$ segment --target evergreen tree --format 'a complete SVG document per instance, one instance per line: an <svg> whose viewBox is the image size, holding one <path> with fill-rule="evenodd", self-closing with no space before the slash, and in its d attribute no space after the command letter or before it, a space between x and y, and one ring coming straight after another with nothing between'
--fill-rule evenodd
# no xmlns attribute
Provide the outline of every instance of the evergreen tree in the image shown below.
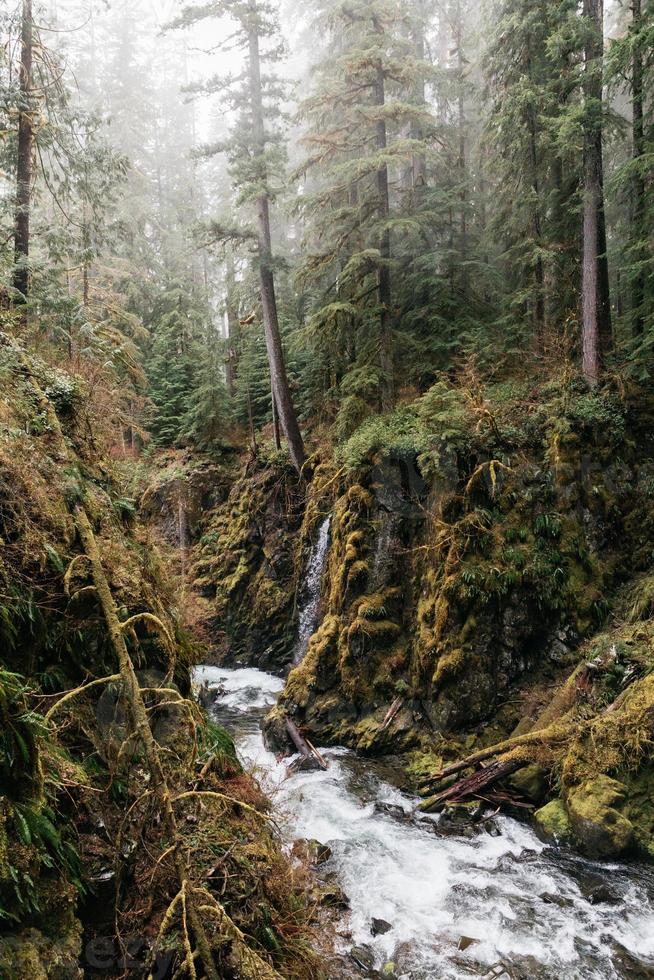
<svg viewBox="0 0 654 980"><path fill-rule="evenodd" d="M206 88L211 91L220 91L237 114L230 140L215 149L228 153L231 165L231 173L242 204L247 204L254 210L262 312L275 409L278 413L294 464L301 472L305 461L305 450L290 391L281 339L275 284L270 208L275 198L275 175L279 168L282 142L278 127L282 90L273 68L282 56L276 3L265 0L246 0L239 2L220 1L208 6L187 6L177 25L188 25L207 17L230 18L235 25L235 36L230 36L230 44L235 42L247 53L244 74L238 81L230 76L213 79Z"/></svg>
<svg viewBox="0 0 654 980"><path fill-rule="evenodd" d="M198 312L183 283L172 283L159 299L155 313L156 320L151 349L145 364L149 380L149 392L152 405L149 422L149 427L157 444L167 446L178 445L182 436L189 428L189 407L198 388L198 367L199 363L197 340L202 324L198 322Z"/></svg>
<svg viewBox="0 0 654 980"><path fill-rule="evenodd" d="M649 118L654 90L654 8L640 0L629 0L629 21L623 36L612 42L607 63L607 75L614 91L626 87L631 99L631 145L628 159L617 171L615 182L618 191L626 191L626 198L630 203L630 218L628 238L625 243L624 262L628 284L631 288L630 316L632 333L635 338L641 338L647 324L651 324L654 313L654 253L652 248L650 231L654 220L654 201L651 178L654 157L653 130Z"/></svg>
<svg viewBox="0 0 654 980"><path fill-rule="evenodd" d="M604 190L603 140L604 102L603 95L604 73L604 0L583 0L584 42L584 81L583 216L582 296L583 373L592 388L598 384L605 355L611 346L611 317Z"/></svg>
<svg viewBox="0 0 654 980"><path fill-rule="evenodd" d="M579 159L557 135L566 118L566 110L576 106L577 84L577 51L558 43L576 9L574 0L502 0L492 7L492 31L484 62L490 98L486 137L494 175L491 231L502 245L502 257L513 315L526 321L537 346L542 347L546 333L562 324L567 314L577 306L578 279L573 270L578 267L577 192L580 175Z"/></svg>

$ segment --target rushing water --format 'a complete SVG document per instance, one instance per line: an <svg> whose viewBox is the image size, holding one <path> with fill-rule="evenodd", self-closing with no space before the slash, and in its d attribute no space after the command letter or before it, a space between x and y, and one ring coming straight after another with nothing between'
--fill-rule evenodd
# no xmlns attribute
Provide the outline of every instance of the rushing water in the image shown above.
<svg viewBox="0 0 654 980"><path fill-rule="evenodd" d="M296 665L302 662L306 654L309 642L319 624L321 597L321 583L329 547L331 515L325 519L320 528L318 537L311 550L305 576L305 601L299 616L298 637L294 660Z"/></svg>
<svg viewBox="0 0 654 980"><path fill-rule="evenodd" d="M232 731L244 763L254 768L276 804L277 816L289 844L296 838L316 839L333 849L330 863L351 903L351 911L343 916L344 950L365 943L374 951L378 968L391 959L397 963L398 975L409 980L456 980L473 977L502 977L524 980L595 980L654 977L654 874L636 865L597 865L543 844L528 827L506 817L495 817L479 833L439 836L438 820L417 821L412 817L417 800L398 791L384 777L384 767L343 749L325 750L330 766L327 772L289 774L287 762L280 763L264 748L260 722L284 685L280 679L253 669L230 670L209 667L198 670L198 680L220 690L213 711L217 720ZM393 928L385 935L373 938L370 929L372 917L385 919Z"/></svg>

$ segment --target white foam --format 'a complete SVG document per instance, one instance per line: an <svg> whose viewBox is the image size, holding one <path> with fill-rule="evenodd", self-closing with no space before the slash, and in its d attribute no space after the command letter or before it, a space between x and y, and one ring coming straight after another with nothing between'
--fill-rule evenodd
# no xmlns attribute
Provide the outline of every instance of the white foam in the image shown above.
<svg viewBox="0 0 654 980"><path fill-rule="evenodd" d="M611 961L615 941L642 959L654 958L654 898L638 880L627 890L621 905L591 904L554 853L525 825L506 817L496 818L501 836L482 833L475 837L441 837L376 809L370 794L362 801L352 789L352 755L344 749L323 751L331 763L328 772L288 774L288 759L280 763L264 746L260 732L249 732L237 742L244 762L254 766L276 805L277 819L289 843L299 837L317 839L333 848L332 864L352 905L347 925L353 937L349 945L367 943L374 948L380 965L401 946L400 958L412 980L456 980L469 977L509 957L532 957L539 980L614 980L622 975ZM230 672L219 670L208 675L211 684L217 677L228 692L223 702L251 711L263 699L273 699L282 686L278 679L252 670ZM418 802L380 781L375 791L372 775L373 794L379 802L399 804L409 813ZM373 938L369 932L372 917L386 919L393 927L386 935ZM479 941L463 953L456 948L462 935ZM589 869L611 883L612 870L597 866Z"/></svg>
<svg viewBox="0 0 654 980"><path fill-rule="evenodd" d="M283 690L284 680L254 668L244 668L232 670L220 667L202 666L194 670L194 681L197 686L208 684L210 688L222 689L225 693L220 695L221 703L227 707L245 712L275 705L278 694Z"/></svg>

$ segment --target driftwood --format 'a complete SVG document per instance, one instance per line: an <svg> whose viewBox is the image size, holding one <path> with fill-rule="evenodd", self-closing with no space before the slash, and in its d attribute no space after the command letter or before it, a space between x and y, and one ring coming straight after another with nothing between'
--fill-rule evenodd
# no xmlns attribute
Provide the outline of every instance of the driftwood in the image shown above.
<svg viewBox="0 0 654 980"><path fill-rule="evenodd" d="M458 803L480 795L482 791L498 782L503 778L515 772L525 764L520 761L510 760L503 762L494 762L459 781L447 789L424 801L419 808L422 812L433 812L448 803Z"/></svg>
<svg viewBox="0 0 654 980"><path fill-rule="evenodd" d="M288 734L300 755L305 759L313 759L324 772L328 769L328 765L326 761L316 749L303 737L298 728L292 720L287 718L285 722L286 729Z"/></svg>
<svg viewBox="0 0 654 980"><path fill-rule="evenodd" d="M383 733L392 723L401 709L404 703L404 699L402 697L398 697L393 703L386 715L382 725L379 730L379 734Z"/></svg>

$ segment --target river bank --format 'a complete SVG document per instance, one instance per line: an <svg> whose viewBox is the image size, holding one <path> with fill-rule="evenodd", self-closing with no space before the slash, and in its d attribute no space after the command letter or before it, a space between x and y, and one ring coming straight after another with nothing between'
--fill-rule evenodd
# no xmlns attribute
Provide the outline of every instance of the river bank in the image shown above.
<svg viewBox="0 0 654 980"><path fill-rule="evenodd" d="M350 907L339 916L337 945L356 976L400 978L404 980L458 980L471 977L595 980L654 976L654 873L636 864L598 864L542 842L529 827L507 816L491 816L476 824L441 816L430 818L417 815L418 799L392 785L390 762L362 759L346 748L324 749L330 768L325 772L295 772L265 748L260 723L283 689L283 680L255 669L200 667L195 680L211 693L211 715L233 734L241 760L255 772L274 805L274 814L289 852L298 839L321 842L329 858L319 869L320 881L334 880L347 896Z"/></svg>

